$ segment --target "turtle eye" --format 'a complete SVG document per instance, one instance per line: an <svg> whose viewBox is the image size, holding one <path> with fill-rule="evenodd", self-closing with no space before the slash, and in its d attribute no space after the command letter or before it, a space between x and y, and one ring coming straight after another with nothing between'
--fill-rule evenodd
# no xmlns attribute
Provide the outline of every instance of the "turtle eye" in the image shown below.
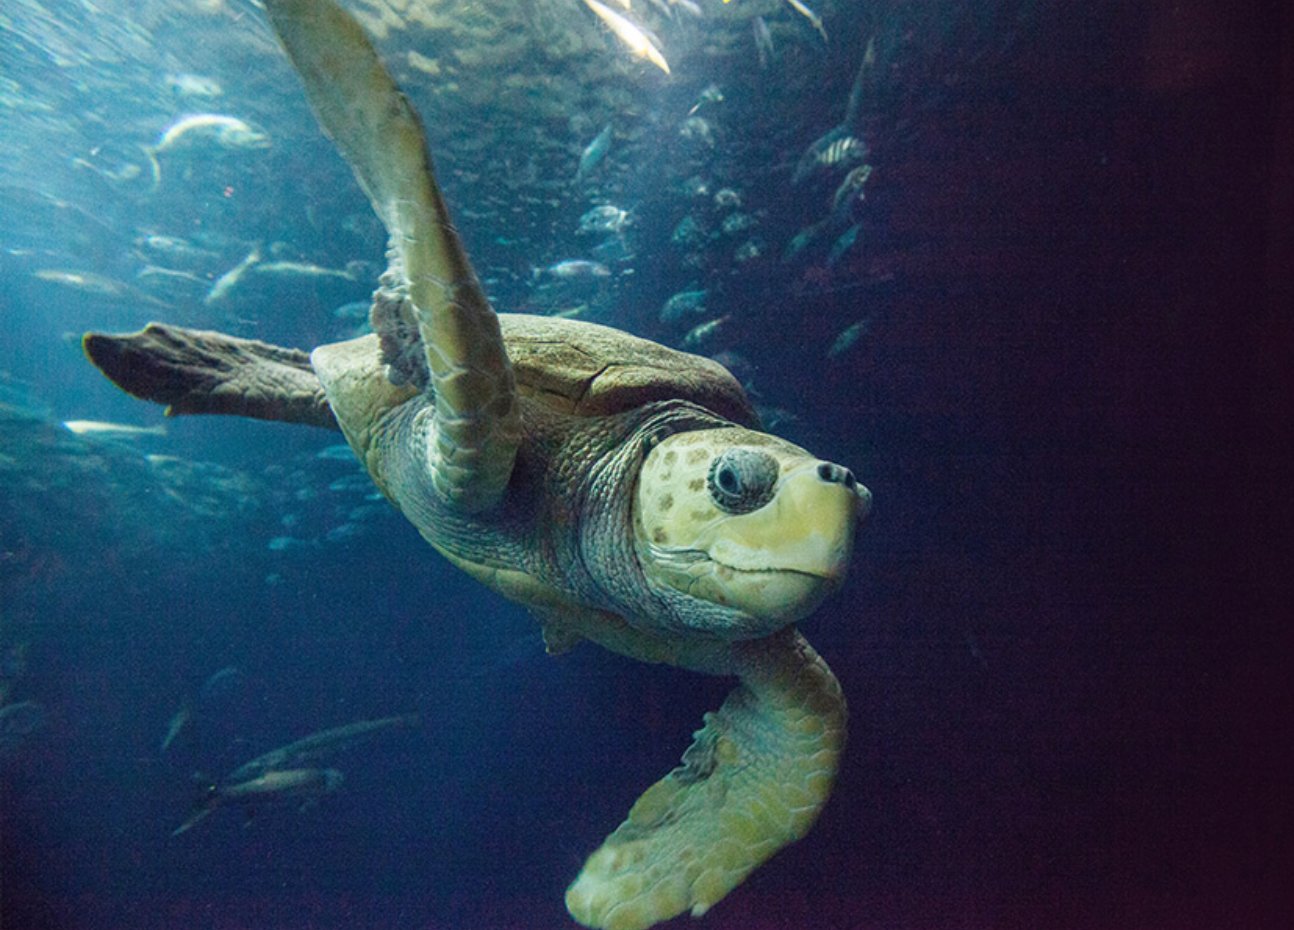
<svg viewBox="0 0 1294 930"><path fill-rule="evenodd" d="M730 514L741 514L751 512L763 506L772 499L779 473L778 463L771 455L756 449L738 447L727 449L711 461L707 484L711 498L720 509Z"/></svg>

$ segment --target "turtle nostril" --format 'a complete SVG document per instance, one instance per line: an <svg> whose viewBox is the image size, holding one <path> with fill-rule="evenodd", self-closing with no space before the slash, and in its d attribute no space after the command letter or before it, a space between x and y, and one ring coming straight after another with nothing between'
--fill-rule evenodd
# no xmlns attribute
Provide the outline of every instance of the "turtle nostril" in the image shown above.
<svg viewBox="0 0 1294 930"><path fill-rule="evenodd" d="M830 483L842 484L846 489L854 490L857 485L856 480L850 470L841 466L827 462L821 462L817 467L817 474L820 480Z"/></svg>

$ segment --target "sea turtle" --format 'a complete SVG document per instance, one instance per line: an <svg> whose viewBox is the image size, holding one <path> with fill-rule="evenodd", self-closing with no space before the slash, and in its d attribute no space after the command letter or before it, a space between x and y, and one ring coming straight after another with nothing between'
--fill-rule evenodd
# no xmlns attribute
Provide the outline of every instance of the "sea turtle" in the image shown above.
<svg viewBox="0 0 1294 930"><path fill-rule="evenodd" d="M153 324L132 335L87 334L83 344L90 359L126 392L168 405L168 414L225 413L339 429L383 493L451 563L537 614L551 653L585 638L626 656L741 679L720 709L708 714L678 767L647 789L566 891L572 917L589 927L641 929L684 911L700 916L777 850L809 831L831 789L845 738L846 708L837 679L794 626L840 585L869 495L848 470L763 432L739 383L719 364L591 323L493 312L448 219L418 117L383 67L359 25L331 0L265 0L270 19L303 81L318 119L345 156L391 235L390 266L375 293L371 315L375 334L303 352L216 333Z"/></svg>

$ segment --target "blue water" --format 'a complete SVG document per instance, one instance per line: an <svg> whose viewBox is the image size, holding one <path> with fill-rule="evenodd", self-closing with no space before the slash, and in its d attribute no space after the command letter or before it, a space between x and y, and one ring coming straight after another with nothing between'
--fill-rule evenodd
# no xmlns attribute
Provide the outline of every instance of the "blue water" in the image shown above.
<svg viewBox="0 0 1294 930"><path fill-rule="evenodd" d="M1275 610L1287 600L1288 347L1277 312L1291 296L1288 223L1289 59L1274 6L1242 12L1212 0L1142 4L814 2L829 39L781 0L696 0L701 16L637 0L633 11L658 34L672 74L632 58L576 0L476 3L444 0L400 16L376 1L354 4L425 121L442 188L496 308L575 315L719 358L738 374L777 433L852 468L877 496L846 586L801 626L840 678L851 707L851 742L833 798L809 837L780 853L696 925L711 928L1280 927L1291 917L1272 896L1276 842L1290 814L1272 735L1285 732ZM128 331L154 319L305 347L353 335L382 264L384 235L347 168L320 131L255 2L6 0L0 31L0 706L32 702L0 726L0 928L566 928L562 891L643 788L669 770L731 683L629 662L588 645L548 658L531 617L450 569L384 501L324 431L223 418L173 418L114 389L80 354L83 330ZM327 727L405 712L423 723L335 754L345 787L308 810L222 811L173 838L204 782L265 751ZM832 212L850 163L791 182L802 153L841 121L869 38L877 55L853 128L872 167L861 197ZM268 146L197 130L164 147L166 129L200 113L237 117ZM73 435L61 422L84 419L164 428L163 434ZM598 261L606 273L566 279L547 269L565 260ZM577 179L582 151L610 124L608 152ZM762 68L752 34L756 15L769 26L774 51ZM607 204L626 212L611 230L581 218ZM254 252L248 272L223 294L216 284ZM163 753L168 723L186 705L191 717Z"/></svg>

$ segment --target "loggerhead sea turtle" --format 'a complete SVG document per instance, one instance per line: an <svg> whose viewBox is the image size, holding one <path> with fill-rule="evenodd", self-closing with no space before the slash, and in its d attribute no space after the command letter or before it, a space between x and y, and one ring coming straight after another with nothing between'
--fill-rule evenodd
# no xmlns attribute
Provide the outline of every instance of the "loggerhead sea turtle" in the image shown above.
<svg viewBox="0 0 1294 930"><path fill-rule="evenodd" d="M358 23L331 0L265 0L271 21L302 79L317 117L350 164L391 236L390 265L373 297L374 334L304 352L235 337L153 324L131 335L86 334L86 354L114 382L136 396L166 404L168 414L223 413L339 429L383 493L452 564L536 614L551 653L585 639L636 659L740 678L740 684L705 721L678 767L647 789L567 889L566 906L579 923L613 930L644 928L688 910L700 916L777 850L807 833L831 790L845 738L846 708L837 679L794 626L840 584L849 563L854 531L871 498L849 471L764 432L738 382L718 364L591 323L493 312L448 219L418 117L396 87Z"/></svg>

